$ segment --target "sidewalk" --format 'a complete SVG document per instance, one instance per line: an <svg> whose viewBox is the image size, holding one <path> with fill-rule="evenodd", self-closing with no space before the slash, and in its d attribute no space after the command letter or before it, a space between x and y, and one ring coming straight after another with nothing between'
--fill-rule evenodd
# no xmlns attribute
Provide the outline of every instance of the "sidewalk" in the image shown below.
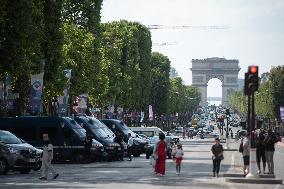
<svg viewBox="0 0 284 189"><path fill-rule="evenodd" d="M224 174L223 176L226 177L226 181L228 182L237 183L242 183L261 184L282 184L282 180L274 178L274 176L268 175L260 175L260 178L244 178L243 175L243 161L242 154L238 150L240 143L240 141L235 141L230 143L229 144L229 150L224 151L224 154L225 158L223 163L222 164L231 166ZM237 149L233 152L232 149ZM283 143L281 144L277 144L279 145L283 145Z"/></svg>

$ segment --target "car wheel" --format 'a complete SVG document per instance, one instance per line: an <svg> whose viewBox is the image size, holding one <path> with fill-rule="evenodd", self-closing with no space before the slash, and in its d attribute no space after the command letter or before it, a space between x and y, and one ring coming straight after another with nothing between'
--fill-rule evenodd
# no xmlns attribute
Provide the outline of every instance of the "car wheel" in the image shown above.
<svg viewBox="0 0 284 189"><path fill-rule="evenodd" d="M39 171L41 169L42 163L41 161L38 161L36 166L37 167L32 170L36 171Z"/></svg>
<svg viewBox="0 0 284 189"><path fill-rule="evenodd" d="M4 159L0 159L0 174L3 175L7 174L7 173L9 169L8 166L9 168L8 162Z"/></svg>
<svg viewBox="0 0 284 189"><path fill-rule="evenodd" d="M21 169L20 172L22 174L27 174L32 170L30 169Z"/></svg>
<svg viewBox="0 0 284 189"><path fill-rule="evenodd" d="M83 163L84 158L83 155L78 153L78 154L75 155L73 161L75 163Z"/></svg>
<svg viewBox="0 0 284 189"><path fill-rule="evenodd" d="M146 159L149 159L150 157L151 156L146 154Z"/></svg>

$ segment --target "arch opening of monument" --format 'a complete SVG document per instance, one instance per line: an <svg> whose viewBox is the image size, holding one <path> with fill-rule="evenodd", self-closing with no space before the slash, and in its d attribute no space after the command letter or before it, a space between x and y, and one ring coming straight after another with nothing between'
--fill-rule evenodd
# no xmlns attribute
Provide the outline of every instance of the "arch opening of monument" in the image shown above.
<svg viewBox="0 0 284 189"><path fill-rule="evenodd" d="M215 105L217 106L221 104L222 102L222 81L220 79L216 78L213 78L209 80L207 84L207 99L208 105Z"/></svg>
<svg viewBox="0 0 284 189"><path fill-rule="evenodd" d="M207 106L207 91L208 81L214 78L219 79L222 83L222 106L228 106L228 95L230 92L238 89L238 74L240 70L239 61L235 59L230 60L223 58L212 57L214 58L198 59L192 59L192 67L190 68L192 72L192 86L196 87L200 90L201 94L201 99L200 106Z"/></svg>

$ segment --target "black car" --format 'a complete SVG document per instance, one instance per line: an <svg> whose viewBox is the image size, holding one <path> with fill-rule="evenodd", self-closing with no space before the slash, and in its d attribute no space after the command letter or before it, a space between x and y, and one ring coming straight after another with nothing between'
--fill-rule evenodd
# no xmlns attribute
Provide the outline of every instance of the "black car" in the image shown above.
<svg viewBox="0 0 284 189"><path fill-rule="evenodd" d="M98 141L102 144L103 144L105 151L103 154L103 160L109 160L116 159L121 156L122 156L123 151L118 143L114 142L114 137L110 133L105 131L102 127L103 123L96 119L96 118L85 116L78 116L80 117L75 117L75 119L92 137L94 139Z"/></svg>
<svg viewBox="0 0 284 189"><path fill-rule="evenodd" d="M70 161L78 163L84 162L85 149L84 144L84 140L86 136L86 130L81 127L75 120L69 117L50 117L28 116L22 116L24 117L6 118L0 118L0 129L9 131L13 133L30 144L36 147L41 149L43 145L42 139L42 135L46 132L49 136L50 140L54 147L54 161L58 162L65 161ZM90 159L92 161L100 159L104 151L103 145L99 142L94 139L93 138L92 143Z"/></svg>
<svg viewBox="0 0 284 189"><path fill-rule="evenodd" d="M150 143L147 149L146 153L146 157L148 160L153 153L154 149L156 145L159 140L159 137L157 136L155 136L151 138ZM172 143L173 145L174 141L170 136L166 136L165 141L167 145L167 155L169 159L171 159L172 147Z"/></svg>
<svg viewBox="0 0 284 189"><path fill-rule="evenodd" d="M19 138L14 135L8 131L0 130L0 174L6 174L9 170L13 170L18 171L23 174L29 173L32 169L37 171L40 167L39 166L41 162L40 159L42 151L37 149Z"/></svg>
<svg viewBox="0 0 284 189"><path fill-rule="evenodd" d="M119 120L113 119L104 119L99 121L103 122L109 129L110 129L116 134L118 133L122 135L124 139L124 142L127 143L128 141L128 134L130 133L133 138L133 144L132 155L135 157L137 157L146 152L146 151L148 144L144 139L137 137L135 133L128 128L125 123Z"/></svg>

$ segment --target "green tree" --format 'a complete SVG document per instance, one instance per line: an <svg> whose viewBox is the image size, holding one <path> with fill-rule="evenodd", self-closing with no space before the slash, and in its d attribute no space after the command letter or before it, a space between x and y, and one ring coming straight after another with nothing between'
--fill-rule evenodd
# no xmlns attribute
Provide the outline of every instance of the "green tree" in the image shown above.
<svg viewBox="0 0 284 189"><path fill-rule="evenodd" d="M273 113L276 118L280 119L280 109L279 111L280 106L284 106L284 66L280 66L273 68L270 72L269 80L271 83L270 82L271 91L270 91L272 94Z"/></svg>
<svg viewBox="0 0 284 189"><path fill-rule="evenodd" d="M152 52L151 65L151 76L152 74L151 80L152 84L151 89L151 104L153 105L155 113L159 115L163 114L168 113L169 98L170 82L169 76L170 68L170 60L165 56L160 53L156 52Z"/></svg>
<svg viewBox="0 0 284 189"><path fill-rule="evenodd" d="M45 28L44 32L45 40L43 44L43 50L45 62L44 85L44 97L46 104L46 110L50 113L51 102L51 98L58 95L62 94L63 89L66 84L66 80L63 71L62 67L63 63L63 42L64 36L63 29L62 16L63 0L55 0L57 1L50 0L46 0L43 5L44 23Z"/></svg>
<svg viewBox="0 0 284 189"><path fill-rule="evenodd" d="M101 43L102 61L107 65L107 70L109 81L109 89L108 98L109 104L114 104L115 107L120 106L138 111L142 110L146 110L146 106L149 105L149 99L151 83L150 81L151 75L150 69L151 49L151 38L149 30L144 26L138 23L125 21L107 23L102 25L102 38Z"/></svg>
<svg viewBox="0 0 284 189"><path fill-rule="evenodd" d="M41 48L43 37L43 24L42 1L30 0L32 1L17 1L13 0L7 1L4 0L1 4L0 18L1 26L0 52L1 64L1 74L8 74L12 77L13 83L13 90L15 93L19 93L19 98L15 108L16 109L15 113L22 114L26 112L30 86L30 75L39 71L39 67L38 60L42 57Z"/></svg>

